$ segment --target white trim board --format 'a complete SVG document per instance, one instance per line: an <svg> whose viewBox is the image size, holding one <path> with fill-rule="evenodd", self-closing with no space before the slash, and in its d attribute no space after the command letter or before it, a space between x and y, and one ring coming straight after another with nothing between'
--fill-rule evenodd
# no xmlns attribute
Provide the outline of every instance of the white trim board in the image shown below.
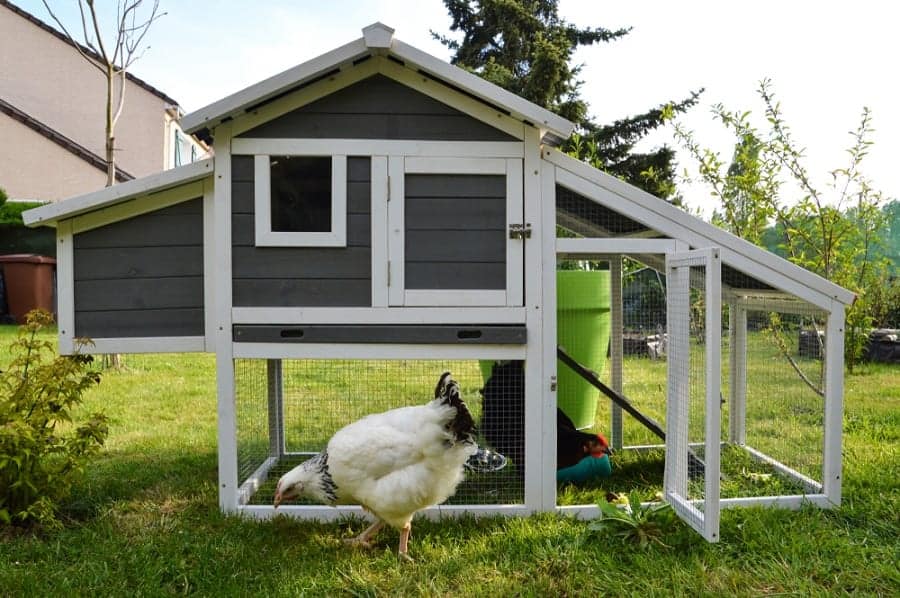
<svg viewBox="0 0 900 598"><path fill-rule="evenodd" d="M229 117L234 118L242 114L247 106L259 103L283 93L305 81L332 70L342 64L348 63L369 53L364 38L359 38L308 61L284 71L219 100L184 116L181 120L182 129L188 134L192 134L206 127L215 127Z"/></svg>
<svg viewBox="0 0 900 598"><path fill-rule="evenodd" d="M122 353L127 354L150 353L169 353L202 352L206 351L206 340L204 336L185 336L183 337L131 337L109 338L92 338L92 345L88 345L83 352L88 353L103 354Z"/></svg>
<svg viewBox="0 0 900 598"><path fill-rule="evenodd" d="M208 177L212 174L214 167L214 158L204 160L119 184L65 200L59 203L49 204L23 212L23 219L25 224L32 227L42 225L54 225L57 221L130 200L143 195L147 195Z"/></svg>
<svg viewBox="0 0 900 598"><path fill-rule="evenodd" d="M567 139L574 129L573 123L512 93L492 84L477 76L443 61L399 40L395 39L392 45L392 55L417 65L424 71L438 78L447 81L489 103L495 104L507 109L518 119L530 122L562 139Z"/></svg>
<svg viewBox="0 0 900 598"><path fill-rule="evenodd" d="M235 342L233 346L233 358L276 359L359 359L456 360L465 359L492 360L524 360L526 356L526 345L442 345L420 344L380 344L360 343L356 344L338 343L297 344L283 343L247 343Z"/></svg>
<svg viewBox="0 0 900 598"><path fill-rule="evenodd" d="M371 519L366 511L358 505L341 505L337 506L315 505L282 505L276 509L271 505L241 505L236 509L241 515L255 519L269 519L279 515L322 522L328 522L352 516L356 516L366 519ZM416 518L422 517L432 520L448 517L470 516L527 516L533 512L526 506L517 504L499 505L440 505L427 508L416 514Z"/></svg>

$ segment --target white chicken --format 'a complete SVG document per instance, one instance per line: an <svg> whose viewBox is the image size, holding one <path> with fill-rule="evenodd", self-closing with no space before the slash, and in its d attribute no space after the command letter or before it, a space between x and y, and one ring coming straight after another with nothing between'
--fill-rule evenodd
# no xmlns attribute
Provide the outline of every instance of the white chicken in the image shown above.
<svg viewBox="0 0 900 598"><path fill-rule="evenodd" d="M368 548L371 539L386 523L400 530L399 556L409 561L408 544L413 514L427 507L441 503L453 494L463 478L463 464L477 450L474 421L459 392L459 385L446 371L439 379L433 400L424 405L399 408L367 416L338 430L328 443L326 449L282 476L277 485L274 500L276 509L284 500L302 496L327 504L358 504L376 517L375 522L358 536L345 542Z"/></svg>

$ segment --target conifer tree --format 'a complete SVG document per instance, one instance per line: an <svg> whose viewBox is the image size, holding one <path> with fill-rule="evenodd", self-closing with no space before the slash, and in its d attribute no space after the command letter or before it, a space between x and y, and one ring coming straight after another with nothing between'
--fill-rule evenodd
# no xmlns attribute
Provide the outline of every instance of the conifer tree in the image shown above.
<svg viewBox="0 0 900 598"><path fill-rule="evenodd" d="M681 112L696 103L699 91L682 101L664 103L641 114L624 118L608 124L597 123L589 115L587 102L580 94L582 81L578 79L582 65L572 63L572 55L579 46L610 42L629 34L630 28L611 30L600 27L579 27L559 17L557 0L443 0L451 18L450 31L462 33L462 40L432 32L433 37L453 51L452 63L475 73L491 82L576 123L578 132L564 144L562 149L595 166L663 198L677 199L674 181L673 150L665 146L649 153L634 152L634 145L648 133L662 125L671 114Z"/></svg>

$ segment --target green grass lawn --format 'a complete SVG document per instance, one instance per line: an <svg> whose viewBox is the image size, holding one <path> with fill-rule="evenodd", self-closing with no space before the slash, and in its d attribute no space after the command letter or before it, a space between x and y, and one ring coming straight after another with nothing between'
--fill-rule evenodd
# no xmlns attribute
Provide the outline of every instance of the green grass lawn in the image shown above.
<svg viewBox="0 0 900 598"><path fill-rule="evenodd" d="M212 356L126 356L127 370L107 373L88 397L86 410L102 410L110 416L110 435L103 453L89 468L64 511L66 526L61 532L0 530L0 596L100 595L119 596L190 594L226 596L529 595L537 596L626 595L819 595L845 593L891 596L900 594L900 449L900 368L866 365L846 377L844 428L844 503L839 509L788 511L753 508L724 511L719 544L708 544L682 526L663 537L668 547L641 549L588 534L585 523L548 514L524 518L494 518L415 522L410 550L417 563L401 564L395 556L397 532L383 530L373 551L346 550L339 540L363 528L361 519L321 525L280 518L259 522L221 515L217 505L215 370ZM655 486L659 459L636 456L619 468L638 486L646 476L646 491ZM0 327L0 369L5 362L13 327ZM560 499L576 503L596 496L565 489Z"/></svg>

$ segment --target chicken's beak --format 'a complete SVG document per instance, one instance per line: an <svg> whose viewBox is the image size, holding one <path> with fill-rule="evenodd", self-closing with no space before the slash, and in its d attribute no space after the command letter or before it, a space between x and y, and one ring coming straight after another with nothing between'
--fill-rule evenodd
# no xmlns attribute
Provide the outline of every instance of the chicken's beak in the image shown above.
<svg viewBox="0 0 900 598"><path fill-rule="evenodd" d="M280 491L276 491L274 498L274 502L273 505L276 510L281 503L282 501L282 495Z"/></svg>

